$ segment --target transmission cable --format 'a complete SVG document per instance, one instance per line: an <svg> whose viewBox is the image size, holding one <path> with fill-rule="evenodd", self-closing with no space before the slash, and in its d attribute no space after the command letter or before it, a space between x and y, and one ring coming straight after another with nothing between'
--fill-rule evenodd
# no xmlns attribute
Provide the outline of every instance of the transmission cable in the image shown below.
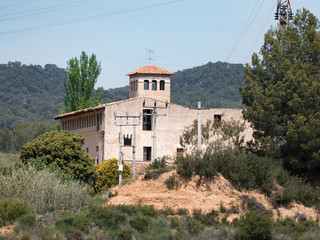
<svg viewBox="0 0 320 240"><path fill-rule="evenodd" d="M14 13L4 15L0 16L0 17L4 17L21 14L26 13L26 14L18 16L8 17L9 18L0 19L0 21L4 21L16 19L28 16L32 16L43 13L55 11L62 9L70 8L71 7L78 6L95 2L100 1L102 0L95 0L91 1L85 0L80 0L82 1L78 1L62 4L46 7L44 7L32 10L22 11Z"/></svg>
<svg viewBox="0 0 320 240"><path fill-rule="evenodd" d="M255 5L246 23L237 40L232 48L225 61L226 63L230 57L238 46L240 42L250 27L254 20L261 8L263 4L263 0L262 0L261 4L259 8L256 12L252 19L251 18L257 6L260 1L261 0L258 0ZM250 20L250 18L251 19L251 23Z"/></svg>
<svg viewBox="0 0 320 240"><path fill-rule="evenodd" d="M167 1L167 2L150 5L119 11L96 15L94 16L75 19L58 22L53 23L23 28L12 30L11 30L0 32L0 35L7 35L11 34L24 32L37 30L44 29L57 26L61 26L71 24L82 22L89 21L97 19L110 17L129 13L159 7L166 5L172 4L183 1L185 0L175 0L173 1Z"/></svg>
<svg viewBox="0 0 320 240"><path fill-rule="evenodd" d="M252 47L247 56L248 57L246 57L244 62L246 62L247 58L248 59L252 52L255 47L255 46L260 38L260 37L262 34L269 20L271 15L272 15L272 12L276 5L276 2L274 2L274 4L271 9L270 13L269 13L264 25L257 37Z"/></svg>

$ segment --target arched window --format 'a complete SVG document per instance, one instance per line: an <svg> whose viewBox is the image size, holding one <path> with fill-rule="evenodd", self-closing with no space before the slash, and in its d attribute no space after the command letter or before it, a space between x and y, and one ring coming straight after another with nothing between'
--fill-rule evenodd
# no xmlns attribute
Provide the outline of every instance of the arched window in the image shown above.
<svg viewBox="0 0 320 240"><path fill-rule="evenodd" d="M157 89L157 82L158 81L154 80L152 82L152 90L156 91Z"/></svg>
<svg viewBox="0 0 320 240"><path fill-rule="evenodd" d="M165 90L165 82L166 81L162 80L160 82L160 90Z"/></svg>
<svg viewBox="0 0 320 240"><path fill-rule="evenodd" d="M149 90L149 80L144 80L144 90Z"/></svg>

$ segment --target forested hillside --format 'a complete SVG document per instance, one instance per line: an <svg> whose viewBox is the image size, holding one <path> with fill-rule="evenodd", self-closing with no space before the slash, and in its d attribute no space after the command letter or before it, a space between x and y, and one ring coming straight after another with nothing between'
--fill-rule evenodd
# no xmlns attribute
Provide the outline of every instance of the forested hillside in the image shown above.
<svg viewBox="0 0 320 240"><path fill-rule="evenodd" d="M50 121L54 115L59 114L59 110L63 102L65 73L63 69L53 64L48 64L43 67L38 65L23 65L19 62L10 62L7 64L0 64L0 127L6 127L13 130L20 122L43 121ZM171 101L185 106L196 106L199 99L205 107L230 107L234 108L243 107L241 103L238 87L244 84L243 75L243 65L239 64L231 64L218 62L214 63L209 62L208 64L190 69L179 71L171 77ZM97 91L103 92L102 98L102 102L117 101L129 98L129 86L105 90L99 87Z"/></svg>
<svg viewBox="0 0 320 240"><path fill-rule="evenodd" d="M203 107L218 107L239 108L243 108L239 91L239 86L244 86L244 69L242 64L232 64L219 62L215 63L210 62L204 65L176 72L171 78L171 101L178 104L186 106L189 105L195 107L200 99Z"/></svg>
<svg viewBox="0 0 320 240"><path fill-rule="evenodd" d="M54 114L58 113L60 107L60 103L63 101L64 87L63 81L64 77L63 69L57 67L56 65L50 64L45 65L44 68L38 65L23 65L19 62L10 62L7 64L0 64L0 127L14 128L18 123L28 121L39 121L50 120Z"/></svg>

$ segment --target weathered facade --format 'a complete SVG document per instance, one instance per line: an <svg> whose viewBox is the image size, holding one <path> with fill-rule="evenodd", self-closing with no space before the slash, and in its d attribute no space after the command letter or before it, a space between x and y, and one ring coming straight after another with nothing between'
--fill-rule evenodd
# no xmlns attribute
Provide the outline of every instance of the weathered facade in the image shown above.
<svg viewBox="0 0 320 240"><path fill-rule="evenodd" d="M190 109L170 102L170 76L173 72L151 65L147 65L128 74L130 86L130 99L101 105L96 107L84 109L60 115L53 118L60 119L61 130L66 130L81 134L85 137L85 141L83 150L88 152L91 157L95 158L97 164L101 162L114 157L119 158L120 138L121 138L123 159L130 162L133 158L133 140L135 143L136 162L151 161L154 157L169 156L174 156L179 152L183 150L179 142L179 139L186 127L191 125L197 118L197 109ZM232 119L242 121L242 109L213 108L202 111L201 116L203 124L208 120L218 119L227 121ZM245 140L252 139L252 130L246 122ZM135 130L135 135L133 125L136 125ZM121 130L121 136L119 134Z"/></svg>

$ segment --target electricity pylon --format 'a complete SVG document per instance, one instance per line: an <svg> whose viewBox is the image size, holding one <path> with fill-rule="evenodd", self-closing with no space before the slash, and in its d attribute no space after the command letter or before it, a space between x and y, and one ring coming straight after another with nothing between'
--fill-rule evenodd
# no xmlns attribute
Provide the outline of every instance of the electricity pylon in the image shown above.
<svg viewBox="0 0 320 240"><path fill-rule="evenodd" d="M279 27L281 26L285 26L289 24L289 21L293 19L293 15L291 7L290 0L278 0L277 9L275 15L275 20L278 20L279 22Z"/></svg>

